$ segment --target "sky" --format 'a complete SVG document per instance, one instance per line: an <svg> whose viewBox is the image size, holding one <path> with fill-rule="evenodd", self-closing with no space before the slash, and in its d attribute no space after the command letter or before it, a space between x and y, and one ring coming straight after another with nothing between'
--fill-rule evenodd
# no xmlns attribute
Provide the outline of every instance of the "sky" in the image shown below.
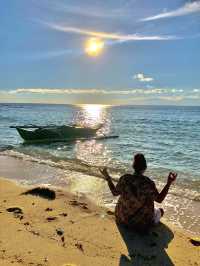
<svg viewBox="0 0 200 266"><path fill-rule="evenodd" d="M65 104L142 104L165 105L195 105L200 106L200 1L168 0L164 1L146 0L109 0L105 1L99 0L28 0L8 0L0 2L0 102L60 103ZM104 45L100 52L97 56L92 56L85 51L87 42L92 38L100 40Z"/></svg>

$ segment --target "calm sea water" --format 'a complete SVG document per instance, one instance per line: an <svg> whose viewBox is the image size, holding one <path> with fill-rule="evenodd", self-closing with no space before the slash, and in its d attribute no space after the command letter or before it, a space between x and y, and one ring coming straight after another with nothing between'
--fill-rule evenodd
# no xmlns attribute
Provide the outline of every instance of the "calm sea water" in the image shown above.
<svg viewBox="0 0 200 266"><path fill-rule="evenodd" d="M175 107L145 106L129 106L111 107L87 105L83 106L55 105L10 104L0 104L0 144L1 148L11 144L15 150L41 155L51 155L57 158L68 158L79 159L90 164L99 165L109 165L115 167L119 167L123 164L128 165L132 159L133 153L142 152L146 155L150 168L159 171L167 171L172 170L180 172L180 176L194 180L200 179L200 107ZM94 126L100 123L105 123L101 131L105 134L119 135L119 139L112 139L104 141L89 141L73 143L62 143L38 146L22 146L22 141L15 129L10 129L9 126L15 125L31 124L41 125L56 124L58 125L75 123L90 126Z"/></svg>
<svg viewBox="0 0 200 266"><path fill-rule="evenodd" d="M125 171L131 171L131 162L134 153L141 152L145 154L148 164L148 174L158 182L163 183L167 176L168 172L172 170L178 172L178 179L173 191L175 195L187 198L196 202L200 202L200 107L148 106L115 106L85 105L81 106L69 105L20 104L0 104L0 155L15 156L19 158L31 158L43 164L50 164L65 170L71 170L88 174L88 175L100 177L98 169L99 166L108 166L116 178L121 173ZM15 125L31 124L42 125L54 124L58 125L75 123L81 125L94 127L102 122L103 126L97 134L116 135L120 135L118 139L96 140L89 140L66 143L57 143L41 145L23 145L23 141L18 134L16 130L8 127Z"/></svg>

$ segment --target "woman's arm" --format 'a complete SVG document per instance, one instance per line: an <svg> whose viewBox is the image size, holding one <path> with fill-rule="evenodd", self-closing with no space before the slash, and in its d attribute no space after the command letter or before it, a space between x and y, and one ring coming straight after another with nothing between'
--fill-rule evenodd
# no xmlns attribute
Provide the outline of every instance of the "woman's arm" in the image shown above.
<svg viewBox="0 0 200 266"><path fill-rule="evenodd" d="M112 196L116 196L120 195L119 191L117 191L117 190L113 182L112 183L112 178L108 173L107 168L104 168L102 171L100 168L100 171L104 177L105 179L108 183L108 185L112 194L114 195Z"/></svg>
<svg viewBox="0 0 200 266"><path fill-rule="evenodd" d="M177 174L178 173L174 173L170 172L169 174L167 183L160 193L158 193L158 194L155 201L159 203L162 203L163 199L164 200L168 193L170 187L172 183L176 180Z"/></svg>

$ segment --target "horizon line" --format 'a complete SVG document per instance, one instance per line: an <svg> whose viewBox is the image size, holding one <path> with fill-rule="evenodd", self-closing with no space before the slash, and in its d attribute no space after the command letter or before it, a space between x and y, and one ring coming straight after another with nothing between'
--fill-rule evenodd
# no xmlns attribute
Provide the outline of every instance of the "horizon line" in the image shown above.
<svg viewBox="0 0 200 266"><path fill-rule="evenodd" d="M23 104L40 105L68 105L73 106L90 105L98 105L111 107L120 106L158 106L163 107L161 106L167 107L165 106L186 107L200 107L200 105L186 105L168 104L129 104L112 104L94 103L56 103L38 102L1 102L0 100L0 104Z"/></svg>

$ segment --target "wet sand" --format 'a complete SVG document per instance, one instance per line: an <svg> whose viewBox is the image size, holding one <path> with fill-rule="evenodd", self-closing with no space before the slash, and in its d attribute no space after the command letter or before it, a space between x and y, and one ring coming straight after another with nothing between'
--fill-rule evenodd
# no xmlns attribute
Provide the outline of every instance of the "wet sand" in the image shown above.
<svg viewBox="0 0 200 266"><path fill-rule="evenodd" d="M0 232L0 266L21 265L46 266L50 265L54 266L75 265L96 265L118 265L122 266L129 265L177 265L179 266L198 265L200 254L200 248L193 245L190 241L191 235L164 222L152 230L149 234L142 237L122 227L118 227L115 223L113 213L104 208L97 207L82 195L78 197L63 190L59 189L56 190L56 200L50 200L37 196L21 194L31 187L20 186L9 180L2 178L0 180L0 219L1 223Z"/></svg>

